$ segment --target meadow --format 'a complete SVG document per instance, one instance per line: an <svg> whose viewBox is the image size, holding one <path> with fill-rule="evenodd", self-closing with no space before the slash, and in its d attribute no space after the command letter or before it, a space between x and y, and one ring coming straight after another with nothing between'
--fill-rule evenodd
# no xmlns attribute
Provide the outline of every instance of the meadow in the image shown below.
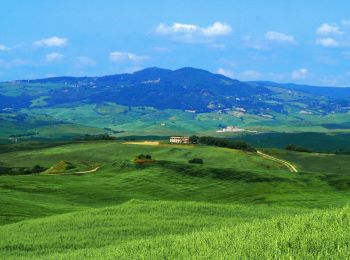
<svg viewBox="0 0 350 260"><path fill-rule="evenodd" d="M229 258L258 259L265 258L324 258L343 259L349 257L349 231L350 211L347 205L350 197L350 156L301 153L276 149L263 149L264 152L292 163L298 168L298 173L291 173L285 165L262 157L255 153L202 145L143 145L127 143L120 141L91 141L61 144L37 145L29 149L23 144L12 150L7 147L0 155L0 167L32 167L37 164L48 169L62 161L74 165L75 169L53 174L44 173L20 175L0 174L0 257L4 259L113 259L216 258L220 259ZM142 165L133 163L138 154L150 154L154 161ZM187 163L194 158L203 158L203 165ZM92 169L98 165L98 170L88 173L77 173Z"/></svg>

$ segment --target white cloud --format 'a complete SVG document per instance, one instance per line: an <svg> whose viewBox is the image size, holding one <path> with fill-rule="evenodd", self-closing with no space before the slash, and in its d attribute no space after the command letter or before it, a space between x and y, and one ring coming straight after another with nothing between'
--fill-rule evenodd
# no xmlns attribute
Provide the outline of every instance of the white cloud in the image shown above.
<svg viewBox="0 0 350 260"><path fill-rule="evenodd" d="M316 39L316 44L324 47L337 47L339 45L338 41L333 38L327 37L329 38L320 38Z"/></svg>
<svg viewBox="0 0 350 260"><path fill-rule="evenodd" d="M233 71L222 68L218 68L216 72L218 74L219 74L223 75L227 77L234 78L235 74Z"/></svg>
<svg viewBox="0 0 350 260"><path fill-rule="evenodd" d="M232 28L228 24L219 22L216 22L212 24L212 25L205 28L201 28L203 35L210 37L212 37L226 35L230 34L232 32Z"/></svg>
<svg viewBox="0 0 350 260"><path fill-rule="evenodd" d="M308 70L304 68L299 69L295 70L291 73L291 78L294 80L301 80L306 78L308 74Z"/></svg>
<svg viewBox="0 0 350 260"><path fill-rule="evenodd" d="M0 51L6 51L10 49L10 48L2 44L0 44Z"/></svg>
<svg viewBox="0 0 350 260"><path fill-rule="evenodd" d="M91 58L90 58L86 56L79 56L81 57L77 57L77 65L82 66L92 66L96 65L96 61Z"/></svg>
<svg viewBox="0 0 350 260"><path fill-rule="evenodd" d="M35 46L40 47L64 47L68 43L68 39L66 38L61 38L56 36L52 36L54 37L46 38L42 39L35 42L34 43Z"/></svg>
<svg viewBox="0 0 350 260"><path fill-rule="evenodd" d="M135 53L128 52L114 51L109 54L109 59L113 62L126 62L124 61L133 62L141 62L149 58L148 56L142 56L134 54Z"/></svg>
<svg viewBox="0 0 350 260"><path fill-rule="evenodd" d="M63 59L64 55L61 54L56 52L53 52L46 55L46 61L51 62L57 61Z"/></svg>
<svg viewBox="0 0 350 260"><path fill-rule="evenodd" d="M229 35L232 31L231 26L225 23L216 22L206 27L202 27L194 24L174 23L170 26L166 24L162 23L158 25L155 29L155 33L162 35L167 35L171 36L176 40L184 42L193 43L209 41L216 37L224 36Z"/></svg>
<svg viewBox="0 0 350 260"><path fill-rule="evenodd" d="M270 41L285 43L295 43L295 41L294 36L274 31L269 31L265 33L265 38Z"/></svg>
<svg viewBox="0 0 350 260"><path fill-rule="evenodd" d="M316 33L316 34L321 35L340 35L344 34L344 32L340 30L340 28L336 25L331 25L327 23L323 23L320 27L317 28Z"/></svg>

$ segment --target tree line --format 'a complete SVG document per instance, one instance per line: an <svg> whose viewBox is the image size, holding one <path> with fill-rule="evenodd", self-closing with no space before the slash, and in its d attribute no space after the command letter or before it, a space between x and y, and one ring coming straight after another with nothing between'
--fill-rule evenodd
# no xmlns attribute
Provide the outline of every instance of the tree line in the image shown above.
<svg viewBox="0 0 350 260"><path fill-rule="evenodd" d="M205 136L199 137L195 135L194 135L189 138L190 143L195 144L202 144L206 145L215 146L232 149L236 149L245 151L250 152L256 152L255 148L244 141L225 139L226 138L221 138Z"/></svg>

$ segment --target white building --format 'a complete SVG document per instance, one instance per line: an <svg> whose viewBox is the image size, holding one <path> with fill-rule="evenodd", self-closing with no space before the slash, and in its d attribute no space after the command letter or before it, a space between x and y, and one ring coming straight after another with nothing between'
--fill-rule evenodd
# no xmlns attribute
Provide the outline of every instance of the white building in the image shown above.
<svg viewBox="0 0 350 260"><path fill-rule="evenodd" d="M189 142L189 137L170 137L170 143L183 143L188 144Z"/></svg>

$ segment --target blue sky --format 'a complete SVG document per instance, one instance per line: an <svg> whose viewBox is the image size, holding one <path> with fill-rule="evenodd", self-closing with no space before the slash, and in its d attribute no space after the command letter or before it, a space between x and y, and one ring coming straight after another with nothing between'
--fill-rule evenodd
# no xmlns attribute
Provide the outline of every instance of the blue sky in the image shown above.
<svg viewBox="0 0 350 260"><path fill-rule="evenodd" d="M19 0L9 0L0 2L0 81L17 79L34 78L62 75L83 76L81 75L95 76L136 71L143 68L154 66L173 69L188 66L201 68L243 80L267 80L335 86L350 86L350 4L346 0L328 1L275 1L271 0L261 1L209 1L151 1L114 1L74 0L70 1L36 0L27 1Z"/></svg>

